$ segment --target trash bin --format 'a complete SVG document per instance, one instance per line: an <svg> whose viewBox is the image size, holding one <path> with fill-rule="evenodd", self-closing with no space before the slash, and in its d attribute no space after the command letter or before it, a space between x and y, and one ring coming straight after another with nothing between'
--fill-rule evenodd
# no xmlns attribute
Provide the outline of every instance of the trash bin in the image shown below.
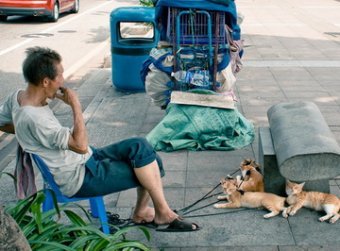
<svg viewBox="0 0 340 251"><path fill-rule="evenodd" d="M157 46L158 38L158 32L156 28L155 15L155 9L148 7L140 7L135 6L131 7L124 7L118 8L112 11L110 17L111 41L112 73L112 80L113 84L117 89L133 91L145 91L144 85L140 76L140 71L143 63L148 56L151 49Z"/></svg>

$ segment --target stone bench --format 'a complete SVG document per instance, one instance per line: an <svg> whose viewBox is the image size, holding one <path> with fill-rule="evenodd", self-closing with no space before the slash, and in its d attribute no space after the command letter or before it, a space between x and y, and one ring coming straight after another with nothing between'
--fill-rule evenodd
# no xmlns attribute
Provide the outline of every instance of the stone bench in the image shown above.
<svg viewBox="0 0 340 251"><path fill-rule="evenodd" d="M259 128L259 162L263 169L265 186L266 191L278 194L285 195L285 179L297 182L306 182L305 187L306 190L314 190L324 192L329 192L329 180L340 175L340 148L317 106L311 102L290 102L286 103L280 103L271 107L267 113L270 128L266 127Z"/></svg>

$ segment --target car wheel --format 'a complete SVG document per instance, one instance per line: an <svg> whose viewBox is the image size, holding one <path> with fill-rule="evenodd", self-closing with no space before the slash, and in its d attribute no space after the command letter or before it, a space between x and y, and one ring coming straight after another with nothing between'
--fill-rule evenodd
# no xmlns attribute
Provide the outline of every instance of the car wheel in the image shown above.
<svg viewBox="0 0 340 251"><path fill-rule="evenodd" d="M51 13L51 17L50 15L49 19L51 22L56 22L59 18L59 6L57 2L54 4L52 15Z"/></svg>
<svg viewBox="0 0 340 251"><path fill-rule="evenodd" d="M73 8L71 11L73 13L78 13L79 11L79 0L75 0Z"/></svg>
<svg viewBox="0 0 340 251"><path fill-rule="evenodd" d="M5 15L0 15L0 20L1 22L5 22L7 20L7 16Z"/></svg>

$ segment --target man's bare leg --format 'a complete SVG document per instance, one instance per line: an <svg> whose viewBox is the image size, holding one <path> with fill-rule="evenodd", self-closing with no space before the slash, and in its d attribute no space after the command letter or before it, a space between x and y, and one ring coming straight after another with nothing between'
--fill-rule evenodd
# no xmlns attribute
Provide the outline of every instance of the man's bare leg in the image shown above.
<svg viewBox="0 0 340 251"><path fill-rule="evenodd" d="M147 190L142 187L137 187L137 200L135 208L133 214L132 218L133 222L138 223L152 222L153 221L155 216L155 212L154 208L150 207L149 204L151 198Z"/></svg>
<svg viewBox="0 0 340 251"><path fill-rule="evenodd" d="M158 165L156 160L151 163L143 167L137 168L134 169L137 177L143 188L147 191L151 198L154 204L155 212L154 222L158 224L166 224L171 222L179 216L171 210L165 198L161 179Z"/></svg>

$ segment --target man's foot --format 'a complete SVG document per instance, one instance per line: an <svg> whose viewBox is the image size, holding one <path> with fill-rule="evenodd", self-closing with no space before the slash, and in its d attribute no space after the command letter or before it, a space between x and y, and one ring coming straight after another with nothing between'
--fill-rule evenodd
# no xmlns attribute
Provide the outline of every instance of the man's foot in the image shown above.
<svg viewBox="0 0 340 251"><path fill-rule="evenodd" d="M154 223L158 225L164 225L168 224L172 222L180 216L174 212L175 211L170 210L166 213L163 213L163 215L156 215L154 219Z"/></svg>
<svg viewBox="0 0 340 251"><path fill-rule="evenodd" d="M132 217L132 221L135 223L139 224L144 223L149 223L154 221L155 216L155 212L154 208L148 207L146 208L137 212L136 212L135 208Z"/></svg>

